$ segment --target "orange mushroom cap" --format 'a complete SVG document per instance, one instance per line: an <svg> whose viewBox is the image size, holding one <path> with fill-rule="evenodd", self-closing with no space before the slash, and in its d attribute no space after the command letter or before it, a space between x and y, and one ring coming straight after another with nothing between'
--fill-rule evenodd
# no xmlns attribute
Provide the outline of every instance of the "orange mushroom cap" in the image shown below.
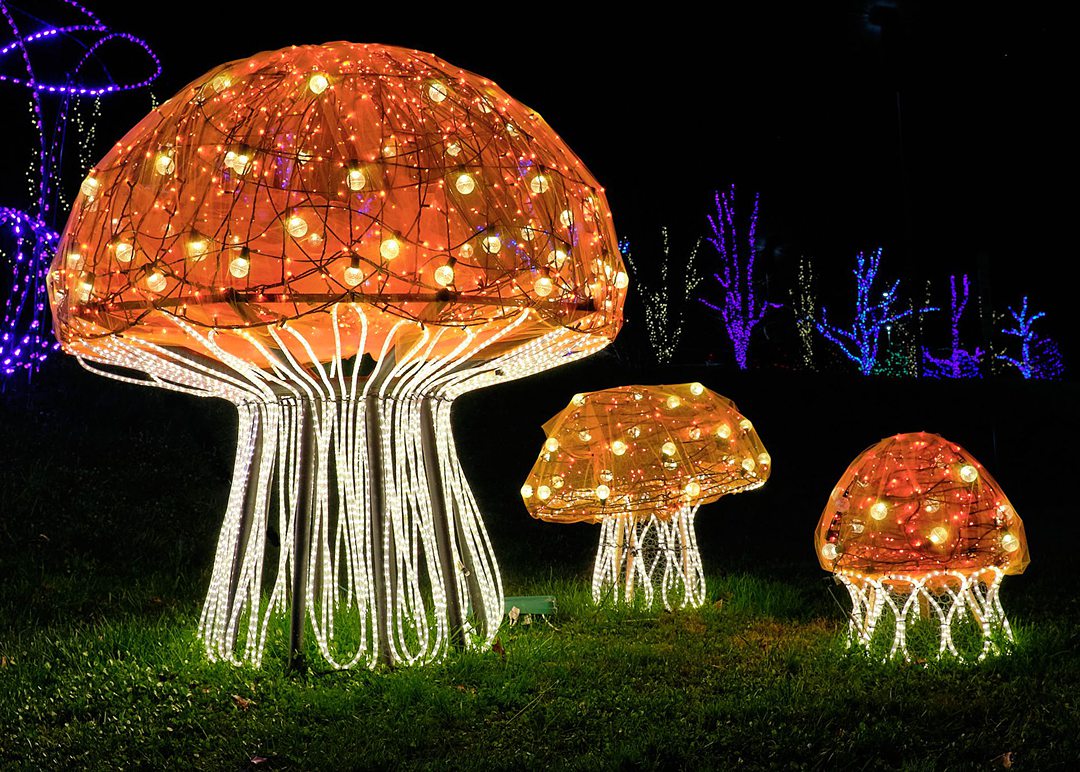
<svg viewBox="0 0 1080 772"><path fill-rule="evenodd" d="M683 507L713 502L723 495L757 488L769 478L771 461L750 421L740 414L732 402L697 383L660 386L627 386L576 395L568 406L544 425L547 438L521 492L529 514L539 519L562 522L600 521L609 516L637 513L668 519Z"/></svg>
<svg viewBox="0 0 1080 772"><path fill-rule="evenodd" d="M426 53L388 46L338 42L266 52L216 68L152 111L97 163L81 188L50 271L49 288L57 336L65 348L88 347L117 333L135 342L184 346L183 326L214 331L222 349L265 365L252 341L271 325L289 324L305 336L320 361L357 354L356 315L341 315L337 332L329 310L340 303L361 306L368 319L366 352L378 352L391 326L402 319L442 326L503 329L531 308L531 317L503 341L503 350L560 327L610 341L621 325L627 279L603 188L542 118L491 82Z"/></svg>
<svg viewBox="0 0 1080 772"><path fill-rule="evenodd" d="M964 449L935 434L920 432L889 437L863 451L849 466L832 493L815 532L815 544L821 567L832 572L844 571L873 577L902 575L916 577L943 571L975 572L995 567L1010 575L1023 572L1030 560L1022 521L991 475Z"/></svg>

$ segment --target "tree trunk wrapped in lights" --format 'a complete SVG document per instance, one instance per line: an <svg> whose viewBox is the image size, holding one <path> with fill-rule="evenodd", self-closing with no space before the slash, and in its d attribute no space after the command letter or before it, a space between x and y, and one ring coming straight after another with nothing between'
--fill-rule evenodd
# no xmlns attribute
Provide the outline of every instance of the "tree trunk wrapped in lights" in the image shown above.
<svg viewBox="0 0 1080 772"><path fill-rule="evenodd" d="M661 606L671 608L700 606L706 598L704 573L694 531L694 519L699 507L724 495L759 488L769 477L772 462L752 425L729 400L696 383L669 386L628 386L575 395L568 406L543 426L547 436L539 457L521 490L526 507L535 518L557 522L599 522L602 529L592 583L593 600L599 604L609 598L617 605Z"/></svg>
<svg viewBox="0 0 1080 772"><path fill-rule="evenodd" d="M849 466L831 495L814 536L821 567L833 572L849 592L853 604L849 626L850 643L882 656L924 659L942 656L981 660L1014 638L998 595L1003 575L1022 573L1030 561L1023 524L995 481L967 451L936 434L920 433L895 435L868 448Z"/></svg>
<svg viewBox="0 0 1080 772"><path fill-rule="evenodd" d="M474 647L490 643L503 615L500 574L478 509L457 458L450 419L453 402L461 393L522 377L586 356L609 343L620 327L627 281L605 199L597 182L540 117L483 79L427 54L383 46L336 43L270 52L219 67L193 83L141 122L92 171L71 216L49 278L58 338L84 365L114 378L231 400L241 415L233 484L200 627L209 657L259 665L274 621L291 612L292 655L298 658L305 619L324 658L335 667L428 661L455 642Z"/></svg>

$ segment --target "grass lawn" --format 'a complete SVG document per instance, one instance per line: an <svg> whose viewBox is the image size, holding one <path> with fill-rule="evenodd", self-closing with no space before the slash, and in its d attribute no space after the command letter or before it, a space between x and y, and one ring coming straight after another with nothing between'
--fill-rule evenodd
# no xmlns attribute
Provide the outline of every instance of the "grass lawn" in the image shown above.
<svg viewBox="0 0 1080 772"><path fill-rule="evenodd" d="M548 621L502 628L496 650L448 656L444 662L423 668L287 676L279 646L259 671L208 664L194 633L226 497L236 418L228 405L108 383L72 368L56 370L64 388L41 384L33 396L0 402L0 769L186 769L511 768L635 768L1075 769L1080 758L1080 577L1075 570L1076 521L1070 499L1028 472L1030 461L1052 460L1053 480L1071 480L1075 392L1038 391L1023 422L999 422L997 464L969 406L984 391L925 387L934 400L894 400L892 410L911 413L866 427L890 382L863 393L821 385L813 395L784 400L784 380L732 381L725 388L755 420L778 469L765 489L702 509L697 521L710 598L701 610L648 614L595 609L587 595L596 528L533 523L523 512L516 491L534 455L536 427L577 381L548 382L534 393L549 400L528 415L484 411L490 404L525 405L526 400L478 400L462 414L459 435L474 454L466 460L502 565L507 595L556 595L559 611ZM816 566L810 533L832 483L855 453L888 431L887 426L939 428L946 436L971 437L1028 524L1034 563L1024 576L1005 578L1001 596L1018 637L1014 652L978 665L878 663L844 650L844 593ZM832 410L833 447L806 453L804 404ZM752 410L754 394L775 381L778 395ZM1034 424L1049 427L1038 445L1023 440Z"/></svg>

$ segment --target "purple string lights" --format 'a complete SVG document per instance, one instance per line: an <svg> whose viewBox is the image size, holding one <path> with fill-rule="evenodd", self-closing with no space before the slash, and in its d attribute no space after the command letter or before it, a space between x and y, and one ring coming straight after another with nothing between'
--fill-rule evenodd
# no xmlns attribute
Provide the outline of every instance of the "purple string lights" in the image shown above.
<svg viewBox="0 0 1080 772"><path fill-rule="evenodd" d="M960 322L970 298L970 283L969 278L965 273L961 278L959 294L956 275L950 275L951 305L950 321L951 345L948 357L939 358L934 356L928 348L923 347L923 371L925 376L931 378L977 378L981 376L980 363L985 353L979 346L972 352L960 347Z"/></svg>
<svg viewBox="0 0 1080 772"><path fill-rule="evenodd" d="M713 246L719 256L720 270L712 275L722 288L722 299L718 305L702 298L702 303L720 314L727 334L733 345L737 366L742 370L747 369L749 348L753 331L770 308L779 308L780 304L757 300L755 292L754 270L757 251L756 236L760 195L755 193L753 209L749 221L745 252L740 255L737 237L735 202L735 186L731 185L728 191L715 193L716 216L707 215L712 234L705 238Z"/></svg>
<svg viewBox="0 0 1080 772"><path fill-rule="evenodd" d="M857 253L855 274L857 285L856 307L851 329L844 329L828 323L827 310L823 305L820 319L814 324L819 333L836 346L853 362L857 365L861 374L870 375L877 361L882 330L911 315L939 310L932 307L918 309L910 308L896 312L893 307L897 303L899 280L895 281L887 290L881 292L879 302L873 302L874 286L880 266L882 249L878 248L867 257L864 253Z"/></svg>
<svg viewBox="0 0 1080 772"><path fill-rule="evenodd" d="M46 276L58 235L54 227L53 213L61 208L60 176L66 127L73 100L96 99L102 96L141 88L155 81L162 71L160 61L145 41L127 33L111 31L94 13L76 0L57 0L57 6L79 17L77 24L50 25L2 0L0 12L12 37L0 47L0 67L12 59L21 64L22 74L0 72L0 82L24 88L29 94L32 119L37 136L34 162L30 170L28 207L0 206L0 242L13 267L10 285L0 281L0 291L5 291L3 315L0 319L0 376L10 376L20 371L28 375L39 368L50 352L58 347L48 330ZM131 82L116 82L104 67L94 68L102 74L100 83L81 80L104 46L110 43L136 47L148 57L154 71L147 77ZM83 49L79 60L57 81L39 78L32 61L31 46L73 39ZM60 100L51 114L46 109L45 95L56 95ZM34 30L24 30L25 25L34 25Z"/></svg>

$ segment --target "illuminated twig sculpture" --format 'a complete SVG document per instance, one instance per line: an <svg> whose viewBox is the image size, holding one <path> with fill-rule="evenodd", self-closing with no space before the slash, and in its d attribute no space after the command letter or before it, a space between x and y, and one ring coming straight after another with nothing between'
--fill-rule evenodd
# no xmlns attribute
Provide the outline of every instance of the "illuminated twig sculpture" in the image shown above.
<svg viewBox="0 0 1080 772"><path fill-rule="evenodd" d="M697 383L668 386L629 386L576 395L567 407L543 426L548 438L521 492L530 514L542 520L558 522L600 522L602 530L592 583L593 600L598 603L612 595L615 604L694 608L705 601L705 580L694 531L694 518L699 507L727 494L757 488L767 480L772 464L753 427L728 400Z"/></svg>
<svg viewBox="0 0 1080 772"><path fill-rule="evenodd" d="M598 183L541 118L489 82L428 54L381 46L337 43L270 52L217 68L164 104L128 134L85 180L50 279L59 339L82 362L111 376L235 402L241 417L233 485L200 627L210 657L259 664L272 618L291 607L294 657L306 616L324 658L335 667L430 660L456 639L471 647L490 643L503 615L500 575L478 509L457 458L450 420L453 400L464 392L517 378L585 356L607 345L619 329L627 281L604 197ZM280 534L280 551L271 548L270 531Z"/></svg>
<svg viewBox="0 0 1080 772"><path fill-rule="evenodd" d="M980 659L999 650L999 641L1013 638L998 595L1003 575L1021 573L1030 561L1022 522L994 480L964 449L934 434L918 433L890 437L865 450L847 469L832 494L816 530L815 543L821 567L833 572L848 590L853 604L849 627L850 643L892 658L954 656L963 659Z"/></svg>
<svg viewBox="0 0 1080 772"><path fill-rule="evenodd" d="M1046 316L1045 312L1028 311L1028 297L1024 296L1019 310L1010 307L1009 312L1014 326L1001 329L1002 334L1016 338L1019 343L1018 356L1011 356L1005 353L995 355L997 359L1015 367L1024 379L1059 379L1065 370L1059 348L1053 339L1041 336L1034 329L1035 323Z"/></svg>

